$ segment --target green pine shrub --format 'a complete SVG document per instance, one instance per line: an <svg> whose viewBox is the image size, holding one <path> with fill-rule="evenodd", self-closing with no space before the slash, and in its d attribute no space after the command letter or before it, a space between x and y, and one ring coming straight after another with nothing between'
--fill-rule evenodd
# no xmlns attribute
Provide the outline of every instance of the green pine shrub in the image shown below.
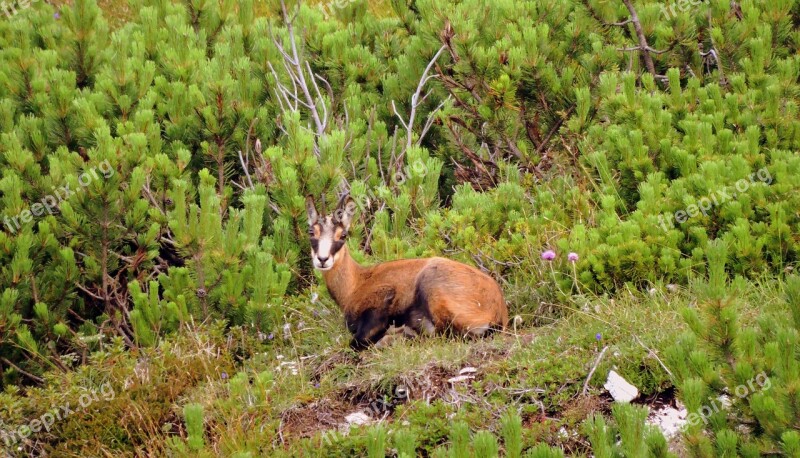
<svg viewBox="0 0 800 458"><path fill-rule="evenodd" d="M774 309L766 310L751 323L744 323L740 312L744 285L739 281L728 284L726 268L730 257L728 245L723 240L716 240L707 248L708 274L698 289L702 292L696 307L686 309L683 314L689 329L668 352L669 364L675 371L678 388L690 414L685 429L685 436L691 452L698 456L758 456L780 450L789 455L796 449L798 408L797 398L798 358L796 351L800 321L800 278L790 275L785 284L785 301Z"/></svg>
<svg viewBox="0 0 800 458"><path fill-rule="evenodd" d="M683 312L688 331L668 354L681 397L698 420L685 431L691 451L698 455L798 454L796 356L785 350L797 344L800 288L794 276L785 281L785 306L752 320L740 308L745 280L794 271L798 260L800 158L798 1L701 2L688 9L651 0L633 1L644 37L638 37L625 1L381 1L382 11L362 0L336 5L245 1L201 2L131 1L129 19L109 18L94 0L77 0L57 9L42 1L0 20L0 364L8 418L19 423L59 399L49 380L98 381L90 372L113 362L163 376L148 389L116 379L126 390L103 415L74 417L24 452L57 454L78 447L90 453L203 453L224 427L203 418L242 418L263 428L252 436L239 429L225 453L258 456L276 452L268 447L285 411L314 396L317 388L266 368L264 349L297 358L344 348L340 316L309 263L304 197L322 196L328 209L346 191L360 207L348 244L359 263L441 254L478 267L501 281L512 311L525 325L549 323L576 310L585 314L592 294L622 295L670 284L690 284L707 273L697 307ZM374 430L328 445L329 456L382 455L393 442L398 454L562 456L562 450L531 444L519 418L508 414L497 424L444 420L451 407L437 403L413 408L407 433ZM641 410L617 407L612 427L593 419L594 456L666 456L664 439L644 430ZM508 370L508 376L541 382L546 410L555 411L576 393L563 382L585 377L585 354L551 354L555 362L522 352L526 364ZM223 335L246 342L212 364L211 355L187 355L186 342L210 336L218 348ZM630 378L647 393L667 383L660 365L648 358ZM590 346L594 331L556 343ZM209 380L209 398L187 391ZM722 396L729 398L730 406L705 411ZM324 314L315 328L306 326L314 314ZM305 438L304 450L313 450L316 438ZM555 250L555 260L541 259L545 250ZM739 399L739 386L755 392ZM642 38L652 50L637 49Z"/></svg>
<svg viewBox="0 0 800 458"><path fill-rule="evenodd" d="M187 443L192 451L200 451L204 446L203 407L198 404L187 404L183 410L184 420L186 424L187 434Z"/></svg>
<svg viewBox="0 0 800 458"><path fill-rule="evenodd" d="M584 423L584 428L591 442L594 455L599 458L622 457L671 457L676 456L668 451L666 440L660 431L645 423L648 413L648 408L643 406L637 406L626 403L622 403L612 406L613 425L609 425L605 418L600 415L594 415Z"/></svg>

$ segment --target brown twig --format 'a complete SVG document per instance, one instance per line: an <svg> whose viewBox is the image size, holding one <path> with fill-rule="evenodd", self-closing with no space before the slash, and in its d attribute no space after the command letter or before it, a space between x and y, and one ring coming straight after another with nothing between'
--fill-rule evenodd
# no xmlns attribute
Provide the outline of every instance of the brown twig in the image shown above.
<svg viewBox="0 0 800 458"><path fill-rule="evenodd" d="M623 0L623 2L627 8L631 16L630 20L634 26L635 32L638 38L639 45L636 49L640 50L646 66L648 70L657 81L659 79L652 57L649 53L653 51L649 46L639 19L639 17L633 5L631 0Z"/></svg>
<svg viewBox="0 0 800 458"><path fill-rule="evenodd" d="M15 369L15 370L39 384L44 384L44 380L41 378L22 369L18 366L3 356L2 360L5 364Z"/></svg>

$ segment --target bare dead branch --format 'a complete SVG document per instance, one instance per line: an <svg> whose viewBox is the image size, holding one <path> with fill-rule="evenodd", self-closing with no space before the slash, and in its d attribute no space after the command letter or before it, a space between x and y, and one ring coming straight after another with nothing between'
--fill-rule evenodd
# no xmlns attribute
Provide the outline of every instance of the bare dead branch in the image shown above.
<svg viewBox="0 0 800 458"><path fill-rule="evenodd" d="M275 92L282 111L288 111L297 112L301 106L306 109L313 125L311 129L315 132L314 152L318 159L321 155L317 139L326 133L329 123L329 111L328 104L319 87L317 80L321 81L325 84L329 99L333 100L333 91L326 79L314 72L308 60L303 58L298 48L297 39L294 24L298 11L290 15L284 0L281 0L281 6L282 18L285 24L288 38L288 43L277 38L270 25L269 30L273 43L282 57L282 63L291 83L291 89L284 84L272 64L267 63L275 80Z"/></svg>
<svg viewBox="0 0 800 458"><path fill-rule="evenodd" d="M21 374L25 376L40 385L44 383L43 379L33 374L22 369L18 366L3 356L2 361L3 363L11 367Z"/></svg>
<svg viewBox="0 0 800 458"><path fill-rule="evenodd" d="M648 71L649 71L656 80L658 80L658 76L656 72L654 63L650 54L651 50L649 46L639 19L639 17L633 5L631 0L622 0L631 15L630 20L633 24L639 43L638 49L642 52L642 56Z"/></svg>
<svg viewBox="0 0 800 458"><path fill-rule="evenodd" d="M447 49L447 45L442 45L428 64L422 74L416 90L412 96L410 102L410 111L408 121L404 120L397 110L394 99L392 102L393 111L406 131L406 143L404 151L407 151L413 145L413 130L418 107L424 103L425 99L430 95L431 91L428 91L424 96L420 97L425 86L430 79L438 78L438 75L428 75L442 53ZM431 114L431 115L440 109L444 105L440 104ZM418 143L422 140L423 134L418 138ZM425 133L428 130L424 129Z"/></svg>

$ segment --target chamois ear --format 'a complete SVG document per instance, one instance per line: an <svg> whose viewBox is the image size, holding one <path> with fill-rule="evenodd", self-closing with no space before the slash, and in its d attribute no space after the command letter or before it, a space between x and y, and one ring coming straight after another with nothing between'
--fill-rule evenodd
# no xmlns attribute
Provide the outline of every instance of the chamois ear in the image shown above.
<svg viewBox="0 0 800 458"><path fill-rule="evenodd" d="M305 205L307 213L309 226L313 226L317 221L319 217L318 213L315 206L313 196L309 195L306 197L306 201Z"/></svg>
<svg viewBox="0 0 800 458"><path fill-rule="evenodd" d="M341 224L346 232L348 231L357 207L355 200L347 194L344 194L341 198L334 214L334 221Z"/></svg>

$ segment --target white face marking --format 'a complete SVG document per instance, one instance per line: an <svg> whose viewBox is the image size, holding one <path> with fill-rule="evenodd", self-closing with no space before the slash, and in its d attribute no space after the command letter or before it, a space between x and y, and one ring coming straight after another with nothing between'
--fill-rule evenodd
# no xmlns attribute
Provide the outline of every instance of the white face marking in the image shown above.
<svg viewBox="0 0 800 458"><path fill-rule="evenodd" d="M356 210L356 202L346 194L341 197L337 208L332 215L324 215L317 212L312 197L308 196L306 200L306 207L311 239L311 252L312 262L315 268L321 270L328 270L332 268L344 243L353 215Z"/></svg>
<svg viewBox="0 0 800 458"><path fill-rule="evenodd" d="M319 222L319 236L317 240L316 252L312 246L311 252L312 262L315 268L319 270L325 271L332 268L336 259L336 254L331 255L334 244L334 239L337 229L330 216L326 216L323 220Z"/></svg>

